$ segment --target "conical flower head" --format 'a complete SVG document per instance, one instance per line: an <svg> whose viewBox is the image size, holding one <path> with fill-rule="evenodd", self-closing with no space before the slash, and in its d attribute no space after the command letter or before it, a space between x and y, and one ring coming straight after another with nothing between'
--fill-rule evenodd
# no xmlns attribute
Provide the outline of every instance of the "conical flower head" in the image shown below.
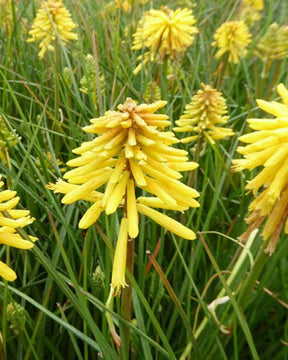
<svg viewBox="0 0 288 360"><path fill-rule="evenodd" d="M97 77L95 69L95 62L94 58L91 54L87 54L85 58L85 75L81 78L80 83L81 87L78 89L85 94L87 94L91 93L94 101L96 104L97 94ZM105 83L105 78L103 74L100 74L100 79L101 92L104 93Z"/></svg>
<svg viewBox="0 0 288 360"><path fill-rule="evenodd" d="M29 35L32 37L27 40L29 42L34 42L42 39L39 46L40 47L39 58L42 59L47 49L54 50L54 48L51 42L54 42L58 35L61 41L65 42L71 40L77 40L77 35L71 31L77 26L73 22L71 16L69 12L63 4L61 0L49 0L44 2L43 2L41 7L38 11L35 18L32 26L32 30L29 31Z"/></svg>
<svg viewBox="0 0 288 360"><path fill-rule="evenodd" d="M118 111L107 111L104 116L91 120L91 125L84 128L85 132L100 135L93 140L84 143L74 151L79 157L69 161L68 165L76 168L67 172L64 177L68 182L60 180L56 185L49 185L54 191L65 194L62 200L66 205L79 200L87 200L93 203L79 222L79 228L87 228L95 222L104 210L107 214L112 214L120 207L124 208L113 266L112 285L118 291L120 286L125 286L125 266L127 239L137 237L139 231L138 226L139 219L138 212L147 216L168 230L186 239L195 239L194 232L178 222L154 209L155 208L183 211L191 207L198 207L199 203L195 199L199 195L197 191L183 184L179 180L182 176L179 172L195 169L198 165L193 162L189 162L186 151L174 148L170 145L179 142L171 131L163 131L170 123L167 115L154 113L165 105L166 101L158 101L150 105L138 105L129 97L124 104L118 106ZM154 196L136 198L135 188L137 187Z"/></svg>
<svg viewBox="0 0 288 360"><path fill-rule="evenodd" d="M26 210L18 210L14 209L18 202L19 202L20 198L16 196L16 191L6 190L2 190L0 193L0 244L10 246L21 249L30 249L35 245L33 244L37 239L34 237L30 236L30 241L22 239L20 235L16 233L16 228L22 228L32 223L35 220L29 216L30 211ZM0 274L5 280L10 281L14 281L17 277L15 272L2 261L0 261ZM0 189L2 189L4 182L0 180Z"/></svg>
<svg viewBox="0 0 288 360"><path fill-rule="evenodd" d="M274 101L268 102L261 100L257 100L258 106L267 113L276 117L273 119L249 119L248 122L251 128L256 131L249 134L241 136L240 140L248 145L244 147L238 147L237 151L244 156L244 159L238 159L233 161L233 166L235 171L240 171L244 169L250 170L260 167L261 171L247 184L246 189L252 191L256 198L251 204L249 208L250 216L247 221L250 225L248 231L260 226L265 220L266 222L262 233L265 240L269 240L267 251L272 253L274 250L282 230L288 233L288 91L283 84L277 86L277 90L282 99L284 104L279 103Z"/></svg>
<svg viewBox="0 0 288 360"><path fill-rule="evenodd" d="M213 37L215 41L212 44L212 46L217 46L219 49L215 56L217 60L227 53L228 61L234 63L238 63L240 59L245 56L247 51L247 47L251 42L251 34L250 34L247 26L244 21L230 21L222 24L216 31Z"/></svg>
<svg viewBox="0 0 288 360"><path fill-rule="evenodd" d="M178 125L173 130L176 132L192 133L192 135L181 139L181 143L188 143L196 140L199 136L204 135L209 138L212 143L216 140L222 139L228 136L232 136L234 134L232 130L217 125L225 124L229 118L227 114L227 105L222 93L213 88L209 85L202 84L203 90L198 90L196 94L193 96L190 104L186 105L184 113L176 123Z"/></svg>
<svg viewBox="0 0 288 360"><path fill-rule="evenodd" d="M276 23L274 23L269 26L265 35L259 39L256 47L255 54L264 62L270 62L277 59L279 60L282 59L288 55L288 26L280 26Z"/></svg>
<svg viewBox="0 0 288 360"><path fill-rule="evenodd" d="M148 58L153 59L157 56L157 60L162 60L166 55L168 56L175 57L182 54L186 51L187 47L191 46L198 31L198 29L194 26L196 22L192 10L186 9L178 9L174 11L166 7L163 7L159 10L151 9L145 13L143 18L140 21L135 34L134 35L134 41L132 49L138 49L147 48L148 52Z"/></svg>

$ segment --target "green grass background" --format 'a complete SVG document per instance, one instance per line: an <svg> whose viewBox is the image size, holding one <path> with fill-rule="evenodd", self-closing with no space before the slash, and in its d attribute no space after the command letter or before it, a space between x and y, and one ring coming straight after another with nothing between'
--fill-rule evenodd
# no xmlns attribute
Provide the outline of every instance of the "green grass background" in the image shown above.
<svg viewBox="0 0 288 360"><path fill-rule="evenodd" d="M76 31L80 40L71 42L65 47L59 43L59 64L55 65L54 56L50 51L40 62L37 43L27 43L27 27L20 25L27 18L29 29L34 18L39 2L31 0L14 1L13 32L8 37L4 27L0 24L0 113L11 131L15 131L21 139L15 147L9 149L11 168L0 162L0 171L21 197L21 207L29 209L36 220L27 231L39 238L36 247L29 252L0 246L0 258L10 257L11 265L19 277L13 284L0 281L0 317L1 329L0 352L3 359L21 360L38 359L101 359L113 360L119 358L119 351L112 342L104 314L104 305L109 293L113 255L119 227L119 216L103 214L95 226L86 231L78 229L78 222L88 205L84 202L63 206L59 197L44 187L47 183L57 181L67 161L73 157L72 150L90 137L80 129L93 117L97 117L106 110L113 109L128 96L140 102L145 101L144 94L154 80L158 79L163 99L168 101L166 109L173 125L202 82L215 85L217 79L215 73L222 62L214 58L216 49L211 47L213 33L222 22L237 18L240 1L208 0L197 0L194 10L200 32L182 60L174 63L169 71L173 76L172 80L166 80L160 64L147 65L137 76L132 75L140 52L131 50L133 33L144 11L150 8L150 1L144 6L136 3L132 13L124 13L118 10L105 11L106 1L80 0L64 1L78 27ZM246 58L237 65L228 65L220 88L228 103L230 119L228 125L234 129L235 136L212 145L207 143L200 152L199 167L194 176L194 186L200 193L200 208L172 215L196 231L202 232L205 243L199 237L193 242L174 237L146 218L141 217L139 237L136 241L133 298L134 320L131 324L132 359L205 359L288 359L287 346L282 341L288 341L287 305L288 299L287 235L282 237L273 256L265 257L261 248L262 238L257 235L248 252L235 240L247 229L244 219L251 196L245 194L245 183L252 175L248 173L232 174L230 168L238 142L237 137L247 130L246 117L266 117L256 106L256 94L264 99L276 99L275 84L282 82L288 86L287 60L273 63L267 79L261 83L262 62L253 55L253 49L270 24L276 21L281 25L287 23L288 2L279 0L266 0L262 19L250 28L253 40ZM80 80L86 73L85 56L89 53L97 56L100 72L105 78L102 94L94 107L92 96L79 92ZM26 311L26 321L19 334L14 332L7 318L6 305L12 302L19 303ZM176 294L174 301L153 267L145 273L148 260L146 250L154 251L160 245L157 260ZM220 323L230 329L230 334L223 334L208 309L208 305L220 294L230 296L230 300L216 309ZM104 287L98 292L91 277L99 264L105 275ZM117 326L125 323L120 315L120 300L116 299L113 319ZM61 114L55 113L55 90L59 86ZM174 9L185 6L185 2L168 1L164 4ZM248 291L251 278L250 274L259 279L259 284ZM189 144L181 147L190 151L191 159L195 158L195 148ZM71 80L69 85L64 78L64 67L69 69ZM154 8L158 8L165 2L151 1ZM174 306L177 299L183 312ZM189 174L183 176L183 182L187 183ZM232 284L228 279L232 272L234 279ZM237 261L242 252L243 261Z"/></svg>

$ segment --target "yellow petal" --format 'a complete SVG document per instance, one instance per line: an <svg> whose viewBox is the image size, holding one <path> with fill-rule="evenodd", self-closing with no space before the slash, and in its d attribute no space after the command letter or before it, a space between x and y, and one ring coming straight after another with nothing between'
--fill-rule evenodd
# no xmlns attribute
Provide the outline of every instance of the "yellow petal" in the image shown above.
<svg viewBox="0 0 288 360"><path fill-rule="evenodd" d="M5 280L10 281L14 281L17 277L16 273L4 263L1 260L0 262L0 276L4 278Z"/></svg>
<svg viewBox="0 0 288 360"><path fill-rule="evenodd" d="M115 294L120 295L121 287L127 286L125 279L126 260L127 254L128 227L128 222L127 218L123 218L121 221L117 243L113 261L112 280L111 285L113 290Z"/></svg>
<svg viewBox="0 0 288 360"><path fill-rule="evenodd" d="M127 211L128 227L128 231L129 235L131 238L135 238L138 236L139 230L138 226L139 220L138 213L136 205L135 191L135 187L134 180L130 179L129 180L127 186Z"/></svg>
<svg viewBox="0 0 288 360"><path fill-rule="evenodd" d="M137 204L137 208L140 213L149 217L157 223L166 229L177 235L186 239L193 240L197 237L196 236L194 232L180 223L173 219L167 216L142 204Z"/></svg>
<svg viewBox="0 0 288 360"><path fill-rule="evenodd" d="M0 244L4 244L10 246L21 249L30 249L34 246L33 242L30 242L21 238L20 235L16 234L2 234L1 232L0 237Z"/></svg>
<svg viewBox="0 0 288 360"><path fill-rule="evenodd" d="M104 209L101 205L102 201L103 200L100 200L92 205L85 213L81 219L79 223L79 228L83 229L87 229L87 228L95 223L98 219L101 213Z"/></svg>
<svg viewBox="0 0 288 360"><path fill-rule="evenodd" d="M129 171L125 171L122 177L119 182L116 186L108 201L106 208L106 215L114 213L117 209L119 205L122 200L125 193L127 183L130 176L130 172Z"/></svg>

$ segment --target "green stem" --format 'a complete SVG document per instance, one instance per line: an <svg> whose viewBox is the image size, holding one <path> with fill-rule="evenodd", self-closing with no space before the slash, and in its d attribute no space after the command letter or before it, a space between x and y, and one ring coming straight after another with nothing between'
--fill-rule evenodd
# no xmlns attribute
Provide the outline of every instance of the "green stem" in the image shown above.
<svg viewBox="0 0 288 360"><path fill-rule="evenodd" d="M59 106L60 102L59 83L58 75L59 71L59 51L57 38L56 37L55 44L54 56L55 68L55 115L56 123L58 122L59 116Z"/></svg>
<svg viewBox="0 0 288 360"><path fill-rule="evenodd" d="M168 65L168 56L164 56L166 57L163 60L163 64L161 68L160 76L161 92L162 99L167 99L167 83Z"/></svg>
<svg viewBox="0 0 288 360"><path fill-rule="evenodd" d="M219 90L221 86L224 74L227 66L229 55L228 53L227 53L224 59L221 63L219 68L217 82L216 89Z"/></svg>
<svg viewBox="0 0 288 360"><path fill-rule="evenodd" d="M258 279L262 271L268 257L268 255L264 252L262 248L261 248L258 254L253 267L246 280L243 287L238 299L238 304L243 308L247 307L247 305L251 297L252 293L253 287Z"/></svg>
<svg viewBox="0 0 288 360"><path fill-rule="evenodd" d="M128 285L122 291L121 314L124 319L130 322L132 317L132 284L126 276L126 281ZM130 339L130 329L127 325L123 325L123 335L121 339L122 349L122 359L129 359ZM134 239L128 239L127 250L126 268L132 276L133 275L134 269Z"/></svg>

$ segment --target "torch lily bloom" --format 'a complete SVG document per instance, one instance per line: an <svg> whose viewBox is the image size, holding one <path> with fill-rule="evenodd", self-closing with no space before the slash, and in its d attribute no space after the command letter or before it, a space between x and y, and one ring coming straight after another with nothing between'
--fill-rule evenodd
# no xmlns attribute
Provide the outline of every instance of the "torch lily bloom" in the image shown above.
<svg viewBox="0 0 288 360"><path fill-rule="evenodd" d="M282 99L284 104L275 101L269 102L261 100L257 100L257 104L261 109L275 117L274 119L248 119L249 126L255 131L240 137L241 141L249 145L238 147L237 151L244 156L244 159L238 159L233 161L233 166L235 171L240 171L246 169L251 170L260 167L260 172L246 185L246 189L251 191L255 197L249 207L249 216L246 220L249 225L247 232L243 234L242 239L246 239L250 232L265 222L265 224L262 234L264 239L268 244L266 250L270 254L274 252L277 243L282 230L288 234L288 91L284 85L279 84L277 90Z"/></svg>
<svg viewBox="0 0 288 360"><path fill-rule="evenodd" d="M118 111L107 111L104 116L91 120L91 124L83 129L88 133L100 135L91 141L85 142L79 147L72 151L80 157L71 160L66 164L75 168L65 173L64 178L68 182L60 180L54 185L48 185L55 192L65 194L61 203L70 204L81 199L92 203L91 207L85 213L79 223L80 228L86 229L97 221L101 213L105 211L107 215L115 213L118 208L124 208L114 260L112 278L112 286L116 294L120 294L121 286L125 287L125 273L127 246L128 238L136 238L139 232L139 213L144 214L168 230L186 239L196 239L193 231L170 217L161 213L154 208L182 211L199 205L195 198L199 196L198 192L179 181L182 176L179 172L193 170L199 165L194 162L189 162L186 151L174 148L170 146L179 142L171 131L163 131L170 123L167 115L154 113L166 105L166 101L158 101L150 105L144 104L138 105L129 97L124 104L118 105ZM136 197L136 186L153 196Z"/></svg>
<svg viewBox="0 0 288 360"><path fill-rule="evenodd" d="M77 34L73 33L72 31L76 26L73 22L71 16L69 12L63 4L61 0L49 0L44 2L43 2L41 7L38 11L35 18L33 23L32 28L29 32L30 37L26 42L34 42L42 39L39 46L40 47L39 58L42 59L47 50L54 50L54 46L50 42L54 42L58 35L60 39L64 42L71 40L78 40Z"/></svg>
<svg viewBox="0 0 288 360"><path fill-rule="evenodd" d="M212 44L212 46L217 46L219 49L215 55L216 59L221 58L226 53L228 57L228 62L235 63L239 63L240 59L245 56L247 51L247 47L251 42L251 35L248 30L248 28L244 21L230 21L222 24L216 31L213 37L215 41Z"/></svg>
<svg viewBox="0 0 288 360"><path fill-rule="evenodd" d="M176 132L192 132L193 135L181 139L181 143L189 143L198 139L199 136L204 135L214 144L214 140L222 139L228 136L231 136L235 133L230 129L215 125L220 124L225 124L229 118L227 114L227 107L226 102L221 93L214 89L209 85L202 84L203 90L198 90L196 94L193 96L190 104L186 105L184 114L176 122L177 127L173 129Z"/></svg>

